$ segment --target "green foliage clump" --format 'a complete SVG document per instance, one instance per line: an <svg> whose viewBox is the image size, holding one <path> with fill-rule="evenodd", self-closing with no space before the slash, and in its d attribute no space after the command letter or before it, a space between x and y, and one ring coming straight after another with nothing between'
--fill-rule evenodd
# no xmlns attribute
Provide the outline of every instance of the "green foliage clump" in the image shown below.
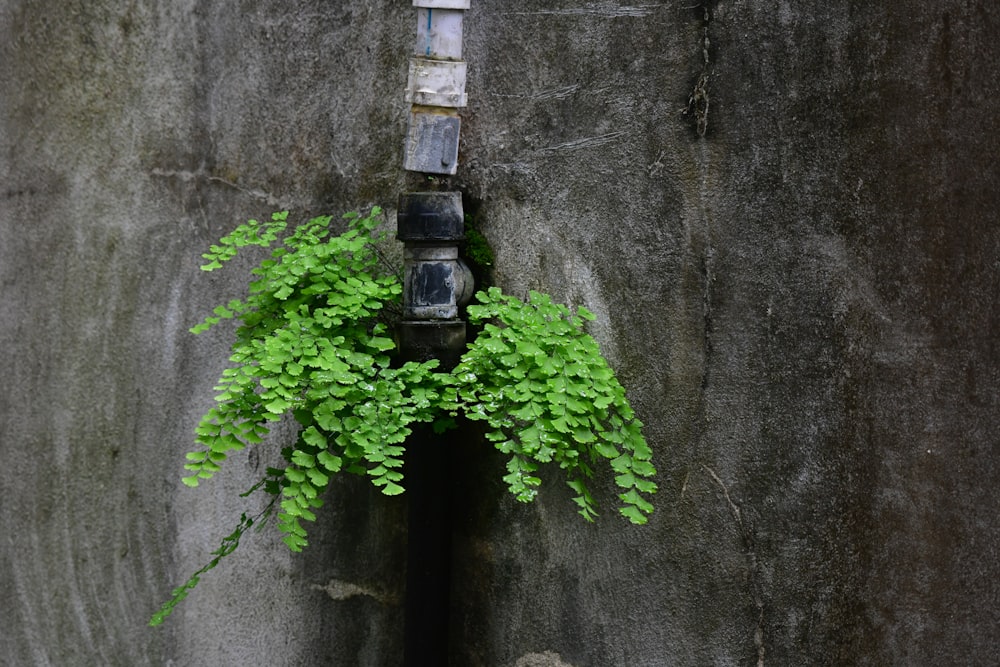
<svg viewBox="0 0 1000 667"><path fill-rule="evenodd" d="M459 388L459 403L468 419L484 421L488 428L486 436L501 452L511 455L504 480L513 494L524 503L533 500L541 480L535 475L540 464L555 463L566 472L569 486L579 495L574 498L583 517L591 521L596 514L594 501L585 484L597 463L607 460L616 474L616 484L623 489L620 512L634 523L643 524L653 507L642 495L654 493L652 454L623 390L593 338L584 332L583 322L595 319L593 314L581 307L574 314L566 306L553 303L549 296L532 291L526 303L493 287L478 294L479 305L468 307L469 321L485 325L453 373L453 381Z"/></svg>
<svg viewBox="0 0 1000 667"><path fill-rule="evenodd" d="M478 305L468 306L469 320L483 328L452 372L439 371L437 361L395 363L390 313L397 312L403 286L396 272L381 260L378 248L387 233L380 231L381 211L376 207L367 215L347 214L348 231L332 236L329 216L302 223L253 270L247 297L218 307L191 331L198 334L229 318L239 321L230 361L218 384L216 402L195 428L197 450L187 453L185 484L193 487L213 476L232 453L261 444L274 424L290 416L299 424L295 441L281 451L285 466L268 468L266 476L245 495L262 488L273 499L258 519L277 505L277 524L289 549L299 551L308 544L303 522L314 521L332 477L341 471L368 477L387 496L403 493L403 447L414 423L429 423L443 429L460 414L486 425L486 438L510 458L504 480L517 499L529 503L537 494L539 466L553 462L564 470L584 519L593 520L597 506L585 483L600 462L608 462L620 487L621 515L641 525L653 508L647 497L656 491L650 450L624 392L583 323L594 316L581 307L575 312L534 291L525 303L494 288L477 294ZM268 223L249 221L211 247L202 270L216 270L247 246L271 247L286 226L288 213L276 213ZM160 624L206 572L236 548L243 533L255 522L245 516L206 566L194 574L153 617L151 625Z"/></svg>
<svg viewBox="0 0 1000 667"><path fill-rule="evenodd" d="M261 442L272 424L290 414L301 425L296 442L283 452L287 467L269 470L265 491L282 497L277 523L289 548L297 552L308 543L301 520L313 521L331 476L341 470L366 475L388 495L401 493L403 442L410 431L409 423L432 419L431 402L435 397L432 371L438 362L410 362L394 368L390 353L396 346L380 316L387 303L397 300L402 290L398 278L380 267L376 243L383 235L374 233L381 212L377 209L367 216L349 215L349 230L338 236L330 236L329 217L314 218L300 227L254 270L248 298L222 306L191 331L199 334L225 318L240 318L230 362L217 387L216 406L209 410L196 428L196 443L203 447L187 455L185 484L193 486L215 474L230 453ZM229 243L204 256L211 261L201 268L212 271L234 254ZM236 245L248 245L261 237L241 231L230 235Z"/></svg>

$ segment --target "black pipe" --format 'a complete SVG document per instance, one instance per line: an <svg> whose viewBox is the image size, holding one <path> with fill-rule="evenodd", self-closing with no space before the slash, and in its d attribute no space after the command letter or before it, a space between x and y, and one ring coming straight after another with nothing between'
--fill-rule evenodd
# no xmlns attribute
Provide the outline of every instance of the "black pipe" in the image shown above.
<svg viewBox="0 0 1000 667"><path fill-rule="evenodd" d="M404 645L404 667L445 667L448 663L451 565L450 464L455 443L453 433L437 434L428 426L419 426L409 435L405 456L405 474L408 503L408 526ZM405 319L399 327L400 350L403 361L439 359L441 370L451 370L457 363L466 346L466 322L457 319L458 308L471 290L471 278L457 257L458 244L463 238L464 220L459 193L411 193L400 196L397 220L397 237L405 243L403 312Z"/></svg>

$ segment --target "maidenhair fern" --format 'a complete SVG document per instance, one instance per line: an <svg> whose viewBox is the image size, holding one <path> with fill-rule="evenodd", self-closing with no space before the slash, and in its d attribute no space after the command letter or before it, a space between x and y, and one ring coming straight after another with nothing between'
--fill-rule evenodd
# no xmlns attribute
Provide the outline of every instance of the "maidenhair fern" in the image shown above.
<svg viewBox="0 0 1000 667"><path fill-rule="evenodd" d="M289 549L299 551L308 544L303 521L314 521L332 477L342 471L366 476L388 496L403 492L403 449L413 423L449 424L458 413L486 425L486 438L509 457L505 482L519 501L531 502L540 483L539 466L552 463L563 469L583 517L593 521L597 506L585 483L602 462L609 464L622 491L620 512L633 523L644 524L653 508L647 498L656 491L651 453L623 390L583 323L595 317L581 307L575 312L534 291L525 302L492 288L477 295L478 304L468 307L468 320L483 327L453 372L438 371L438 361L395 363L391 313L397 312L402 286L397 274L381 260L378 250L386 235L380 228L381 211L376 207L367 215L347 214L348 230L332 236L329 217L317 217L299 226L253 270L248 295L219 307L191 331L199 334L232 317L240 321L229 362L217 386L216 403L195 428L197 449L187 455L185 485L194 486L213 476L232 453L261 444L273 425L291 415L299 426L295 441L282 450L285 466L271 469L251 491L262 488L278 505L278 526ZM211 247L202 270L216 270L247 246L271 247L286 228L288 213L276 213L268 223L249 221ZM243 517L235 532L225 539L211 562L178 588L150 622L159 625L208 571L233 550L254 520Z"/></svg>
<svg viewBox="0 0 1000 667"><path fill-rule="evenodd" d="M657 487L650 479L655 473L649 448L623 390L593 338L583 331L583 321L593 320L595 316L581 306L574 314L566 306L552 302L549 296L532 291L527 302L502 293L496 287L478 295L479 304L467 308L470 321L485 325L453 373L459 403L468 419L484 421L488 427L486 436L501 452L511 455L504 480L519 501L531 502L541 481L535 474L540 464L553 462L566 471L569 486L578 494L574 499L585 519L593 520L596 505L584 482L593 474L593 466L604 460L609 461L620 487L621 513L635 523L645 523L652 506L641 494L653 494Z"/></svg>

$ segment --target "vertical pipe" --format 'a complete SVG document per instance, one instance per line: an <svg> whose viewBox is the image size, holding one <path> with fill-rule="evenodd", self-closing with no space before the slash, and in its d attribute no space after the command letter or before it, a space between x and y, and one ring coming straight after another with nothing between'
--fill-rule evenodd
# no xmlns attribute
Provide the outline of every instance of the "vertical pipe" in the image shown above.
<svg viewBox="0 0 1000 667"><path fill-rule="evenodd" d="M406 100L411 106L404 151L404 169L421 173L453 175L457 172L458 143L461 121L456 109L466 106L465 84L467 67L462 58L462 35L465 10L469 7L469 0L412 0L417 12L415 47L409 63Z"/></svg>
<svg viewBox="0 0 1000 667"><path fill-rule="evenodd" d="M471 274L458 258L458 243L463 239L464 221L460 192L419 192L400 195L397 219L397 238L404 242L404 267L403 320L398 333L403 360L439 359L442 371L454 368L465 348L466 323L458 318L459 307L467 301L473 288ZM404 667L440 667L448 664L451 559L450 472L452 437L436 435L427 427L414 429L408 439L405 457L408 506L408 533L404 645ZM456 109L465 105L465 64L461 59L462 23L470 0L412 0L417 10L417 41L410 63L406 99L412 105L403 168L413 172L450 175L456 173L460 122Z"/></svg>
<svg viewBox="0 0 1000 667"><path fill-rule="evenodd" d="M457 318L458 308L466 298L471 279L458 259L458 245L463 235L463 211L459 193L443 192L406 193L400 197L397 218L397 238L404 242L404 319L399 330L401 354L404 360L424 361L438 358L442 369L449 370L456 365L465 347L465 322ZM449 491L452 438L434 434L429 427L415 428L408 440L405 458L408 506L408 529L404 656L404 666L447 665L451 560Z"/></svg>

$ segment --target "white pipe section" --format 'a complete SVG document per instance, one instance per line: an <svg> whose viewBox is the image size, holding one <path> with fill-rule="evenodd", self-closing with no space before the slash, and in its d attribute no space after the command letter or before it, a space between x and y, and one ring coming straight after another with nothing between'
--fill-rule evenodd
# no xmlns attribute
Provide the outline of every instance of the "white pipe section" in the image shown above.
<svg viewBox="0 0 1000 667"><path fill-rule="evenodd" d="M417 42L414 55L421 57L450 60L461 60L462 54L463 20L464 12L460 10L423 8L417 11Z"/></svg>
<svg viewBox="0 0 1000 667"><path fill-rule="evenodd" d="M413 56L410 60L405 100L412 105L408 127L404 157L404 169L422 173L455 174L457 169L458 143L461 120L455 109L465 106L467 101L465 90L467 66L462 59L462 46L464 11L470 7L470 0L413 0L413 6L417 8L417 38Z"/></svg>
<svg viewBox="0 0 1000 667"><path fill-rule="evenodd" d="M470 0L413 0L413 6L416 7L432 8L451 9L470 9Z"/></svg>

